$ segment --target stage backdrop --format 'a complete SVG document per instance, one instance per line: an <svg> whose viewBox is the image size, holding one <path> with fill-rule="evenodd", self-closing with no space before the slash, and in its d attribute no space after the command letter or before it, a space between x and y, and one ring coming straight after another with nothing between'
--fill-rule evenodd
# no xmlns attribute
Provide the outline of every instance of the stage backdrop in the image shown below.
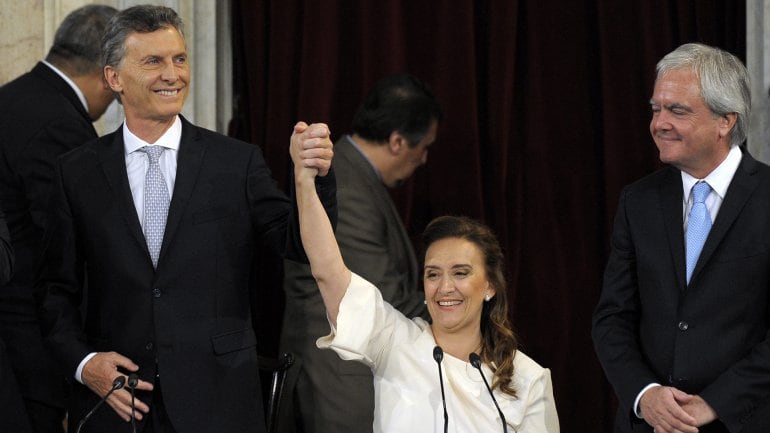
<svg viewBox="0 0 770 433"><path fill-rule="evenodd" d="M591 314L599 294L610 228L621 187L660 167L648 129L654 67L659 58L684 42L698 41L724 48L745 58L745 2L721 1L601 0L579 1L548 0L452 1L392 0L234 1L236 114L230 134L261 146L276 177L287 188L290 162L286 145L295 120L329 123L334 139L348 131L353 114L368 88L380 77L395 72L410 72L431 84L443 107L444 119L426 165L417 172L411 182L392 194L414 239L433 216L461 213L484 221L495 229L507 254L511 316L526 353L551 370L563 432L609 432L616 403L594 354L590 333ZM283 296L276 258L263 257L255 302L261 352L274 355L280 330Z"/></svg>

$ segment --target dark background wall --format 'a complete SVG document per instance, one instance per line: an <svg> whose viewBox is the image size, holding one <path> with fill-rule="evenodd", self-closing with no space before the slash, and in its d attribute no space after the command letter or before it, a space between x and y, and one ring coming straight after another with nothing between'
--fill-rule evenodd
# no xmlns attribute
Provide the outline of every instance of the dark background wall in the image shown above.
<svg viewBox="0 0 770 433"><path fill-rule="evenodd" d="M648 132L649 104L656 61L679 45L692 40L718 46L745 58L745 1L606 0L581 1L547 0L459 0L445 1L395 0L233 1L237 107L230 134L261 146L277 180L286 188L289 181L288 137L296 120L329 123L334 139L348 131L354 110L375 80L392 72L410 72L431 84L446 114L425 167L393 195L411 234L416 238L431 218L444 214L462 214L481 219L495 229L507 255L512 319L526 353L551 370L563 432L609 432L616 402L594 354L590 334L591 313L600 291L611 223L621 187L659 167L657 152ZM261 256L255 301L262 353L275 354L280 329L283 298L279 259Z"/></svg>

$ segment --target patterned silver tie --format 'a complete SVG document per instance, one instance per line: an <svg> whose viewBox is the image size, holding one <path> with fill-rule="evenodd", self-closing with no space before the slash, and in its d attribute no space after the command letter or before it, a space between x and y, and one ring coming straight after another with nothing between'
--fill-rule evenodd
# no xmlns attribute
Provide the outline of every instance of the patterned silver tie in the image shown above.
<svg viewBox="0 0 770 433"><path fill-rule="evenodd" d="M709 211L705 204L706 198L712 189L709 184L705 182L698 182L692 187L693 203L688 219L686 239L686 271L687 283L689 284L693 271L711 228L712 223Z"/></svg>
<svg viewBox="0 0 770 433"><path fill-rule="evenodd" d="M146 153L149 159L149 166L145 179L144 202L144 233L154 268L156 268L163 239L170 201L167 187L159 165L159 159L165 148L161 146L153 145L143 147L138 150Z"/></svg>

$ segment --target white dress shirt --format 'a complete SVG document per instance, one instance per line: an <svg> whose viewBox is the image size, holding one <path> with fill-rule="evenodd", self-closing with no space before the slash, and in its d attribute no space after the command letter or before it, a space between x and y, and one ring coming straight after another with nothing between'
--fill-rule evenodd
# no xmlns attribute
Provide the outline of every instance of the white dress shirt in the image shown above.
<svg viewBox="0 0 770 433"><path fill-rule="evenodd" d="M378 289L355 273L340 306L336 325L330 335L317 339L318 348L331 348L343 359L361 362L369 366L374 374L375 398L374 433L431 432L442 433L444 426L443 409L437 364L433 357L433 350L436 344L429 324L420 318L410 320L384 301ZM549 370L542 367L519 350L514 357L513 385L517 393L517 399L495 390L494 394L505 416L510 431L521 433L556 433L560 432ZM442 366L448 416L448 432L465 433L503 431L499 415L478 371L468 362L445 353ZM492 371L484 364L482 369L489 382L492 378Z"/></svg>
<svg viewBox="0 0 770 433"><path fill-rule="evenodd" d="M51 69L65 81L72 89L76 94L78 98L87 112L89 112L89 107L86 99L84 95L77 85L65 74L55 66L45 60L41 60L41 64L42 63Z"/></svg>
<svg viewBox="0 0 770 433"><path fill-rule="evenodd" d="M129 184L140 224L144 231L144 193L145 175L149 168L149 158L147 153L137 150L144 146L153 145L159 145L166 148L159 159L159 165L168 189L170 200L172 196L175 182L177 163L177 156L181 138L182 127L180 119L177 115L174 124L154 143L148 143L142 140L132 133L124 122L123 127L123 134L125 158ZM74 375L78 382L83 383L82 372L84 366L97 352L91 352L79 364Z"/></svg>
<svg viewBox="0 0 770 433"><path fill-rule="evenodd" d="M742 157L742 152L738 146L733 146L723 162L703 179L698 179L682 171L681 173L683 188L683 222L686 233L688 218L693 202L691 197L692 187L700 181L704 181L708 183L712 189L706 198L705 203L711 217L712 223L716 220L716 218L729 186L740 164Z"/></svg>
<svg viewBox="0 0 770 433"><path fill-rule="evenodd" d="M169 193L169 199L173 198L177 164L177 156L181 138L182 128L181 121L177 115L174 124L159 138L153 143L147 143L132 133L124 122L123 135L125 149L126 167L129 183L138 217L144 231L144 195L145 177L149 167L149 157L145 152L138 150L145 146L158 145L165 148L159 159L159 165Z"/></svg>

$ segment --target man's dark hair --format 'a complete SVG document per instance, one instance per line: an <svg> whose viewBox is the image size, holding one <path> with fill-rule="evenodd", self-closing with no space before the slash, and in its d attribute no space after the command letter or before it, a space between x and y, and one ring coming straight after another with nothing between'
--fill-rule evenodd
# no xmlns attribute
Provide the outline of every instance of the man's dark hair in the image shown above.
<svg viewBox="0 0 770 433"><path fill-rule="evenodd" d="M144 5L139 5L122 10L112 18L102 41L102 49L105 64L117 68L125 55L125 41L131 33L150 33L166 27L174 28L184 37L182 20L173 9L164 6Z"/></svg>
<svg viewBox="0 0 770 433"><path fill-rule="evenodd" d="M440 107L429 86L410 74L397 74L380 79L369 93L355 114L352 125L353 132L367 140L377 142L387 142L392 132L398 132L406 138L410 147L414 147L425 136L433 121L439 122L442 116Z"/></svg>
<svg viewBox="0 0 770 433"><path fill-rule="evenodd" d="M45 60L57 67L67 69L69 73L79 76L91 73L103 67L103 59L101 53L101 40L109 21L118 11L113 7L102 5L88 5L77 9L67 15L56 31L53 44L48 53Z"/></svg>

